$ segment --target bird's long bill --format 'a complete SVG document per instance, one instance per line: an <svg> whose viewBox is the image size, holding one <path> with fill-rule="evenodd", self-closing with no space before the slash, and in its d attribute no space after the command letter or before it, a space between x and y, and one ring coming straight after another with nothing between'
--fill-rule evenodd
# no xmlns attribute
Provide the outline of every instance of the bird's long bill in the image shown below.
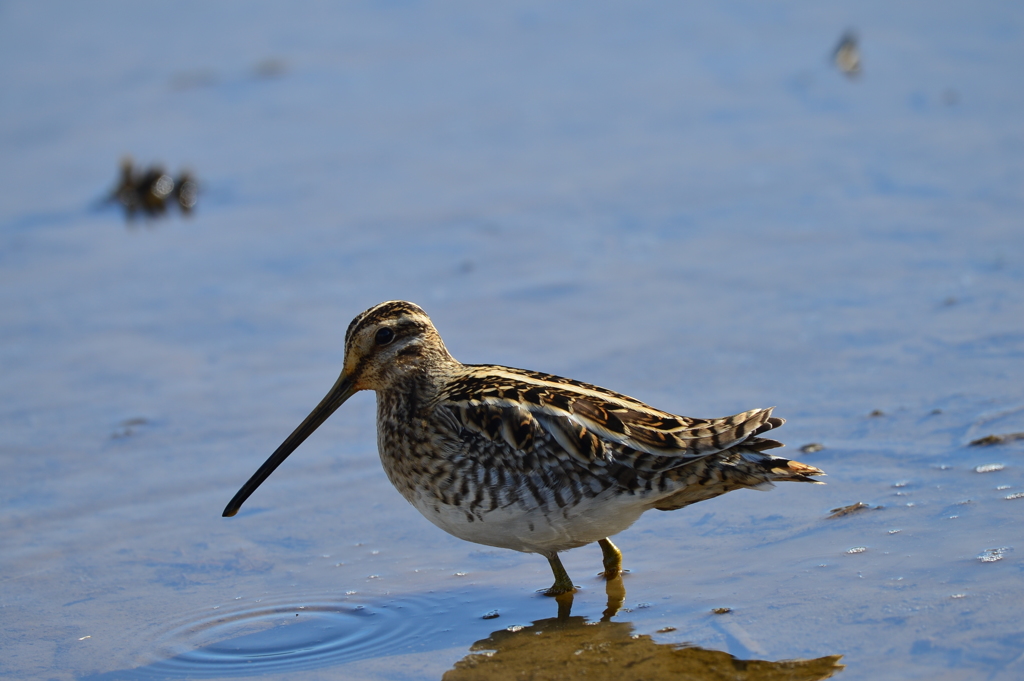
<svg viewBox="0 0 1024 681"><path fill-rule="evenodd" d="M310 414L306 418L239 490L223 511L223 517L230 517L235 515L246 500L289 455L356 391L353 381L343 373L330 391Z"/></svg>

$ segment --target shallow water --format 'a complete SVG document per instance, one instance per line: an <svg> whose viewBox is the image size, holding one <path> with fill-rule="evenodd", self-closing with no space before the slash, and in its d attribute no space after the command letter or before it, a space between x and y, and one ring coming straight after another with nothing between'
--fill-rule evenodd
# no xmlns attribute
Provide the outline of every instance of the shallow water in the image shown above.
<svg viewBox="0 0 1024 681"><path fill-rule="evenodd" d="M1016 679L1023 675L1024 439L971 447L985 435L1024 432L1024 96L1015 73L1024 56L1024 11L1010 4L677 5L382 3L336 6L70 5L0 5L0 361L0 675L28 679L285 678L436 679L550 677L651 659L651 677L743 670L752 678ZM460 542L429 525L390 487L376 458L373 395L357 395L297 451L231 520L219 516L229 498L327 391L341 369L343 329L359 310L393 297L424 305L456 358L543 370L604 385L678 413L713 417L776 404L789 454L828 472L827 486L782 485L768 492L741 491L673 513L648 514L616 539L630 571L609 604L596 546L567 552L564 564L581 589L569 607L534 593L552 579L545 559ZM124 155L196 173L201 189L193 216L126 222L114 206L99 207ZM851 80L830 64L830 52L849 26L859 32L864 72ZM859 501L869 508L834 519L831 511Z"/></svg>

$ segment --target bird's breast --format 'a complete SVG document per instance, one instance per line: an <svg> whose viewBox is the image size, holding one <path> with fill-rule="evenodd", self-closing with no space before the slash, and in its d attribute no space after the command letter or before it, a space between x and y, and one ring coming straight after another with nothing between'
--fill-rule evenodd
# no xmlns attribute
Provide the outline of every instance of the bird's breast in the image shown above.
<svg viewBox="0 0 1024 681"><path fill-rule="evenodd" d="M547 554L587 544L626 529L644 509L642 500L563 458L530 456L515 450L501 439L491 440L462 428L457 433L449 419L420 414L395 420L393 408L378 413L378 447L383 467L394 487L431 522L452 535L471 542L523 551Z"/></svg>

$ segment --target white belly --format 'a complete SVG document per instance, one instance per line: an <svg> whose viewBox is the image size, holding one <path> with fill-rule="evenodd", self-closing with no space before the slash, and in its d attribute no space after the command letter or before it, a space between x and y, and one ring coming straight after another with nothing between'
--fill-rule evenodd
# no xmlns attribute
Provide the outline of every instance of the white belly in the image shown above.
<svg viewBox="0 0 1024 681"><path fill-rule="evenodd" d="M631 526L646 508L635 498L609 492L582 501L577 505L560 509L555 507L548 514L535 509L527 510L516 504L490 511L480 511L475 515L468 513L466 508L442 504L433 496L419 495L410 502L430 521L447 532L466 541L520 551L548 555L585 545L615 535Z"/></svg>

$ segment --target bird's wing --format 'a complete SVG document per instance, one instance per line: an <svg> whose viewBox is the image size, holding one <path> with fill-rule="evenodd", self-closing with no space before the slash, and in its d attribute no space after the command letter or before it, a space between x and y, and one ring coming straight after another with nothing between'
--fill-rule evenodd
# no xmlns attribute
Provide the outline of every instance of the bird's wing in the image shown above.
<svg viewBox="0 0 1024 681"><path fill-rule="evenodd" d="M776 441L755 437L783 423L782 419L770 417L772 409L756 409L720 419L700 419L678 416L657 410L635 399L595 386L555 376L496 366L468 367L468 373L449 384L439 403L465 430L495 442L501 441L520 452L542 449L549 450L554 442L570 458L589 467L617 463L636 470L652 471L673 468L743 443L759 450L780 446Z"/></svg>

